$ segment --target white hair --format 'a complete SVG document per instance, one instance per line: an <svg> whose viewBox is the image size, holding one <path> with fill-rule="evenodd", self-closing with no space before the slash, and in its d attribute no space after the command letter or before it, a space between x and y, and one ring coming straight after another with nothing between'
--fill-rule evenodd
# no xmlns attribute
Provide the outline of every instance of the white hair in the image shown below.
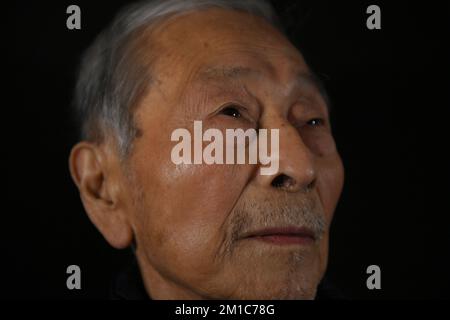
<svg viewBox="0 0 450 320"><path fill-rule="evenodd" d="M113 134L116 138L118 149L122 156L127 154L136 134L136 130L133 119L133 109L142 95L151 85L152 77L149 65L141 65L150 61L140 63L133 58L133 45L137 45L136 36L140 29L150 27L167 18L182 13L214 7L243 11L265 18L268 22L281 31L280 25L272 7L269 2L261 0L149 0L139 2L125 8L119 12L109 27L102 31L85 53L82 59L74 96L74 106L81 130L82 139L99 142L104 139L107 134Z"/></svg>

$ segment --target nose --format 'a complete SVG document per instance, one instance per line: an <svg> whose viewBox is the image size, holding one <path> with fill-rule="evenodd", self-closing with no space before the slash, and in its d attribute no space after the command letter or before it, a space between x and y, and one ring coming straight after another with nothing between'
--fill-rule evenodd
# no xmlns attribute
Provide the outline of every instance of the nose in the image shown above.
<svg viewBox="0 0 450 320"><path fill-rule="evenodd" d="M279 129L279 164L278 171L272 174L264 175L258 174L256 178L257 182L264 187L287 191L289 192L308 191L314 188L316 181L316 170L314 166L314 156L302 139L297 129L286 120L280 119L271 123L270 129ZM265 128L269 129L267 125Z"/></svg>

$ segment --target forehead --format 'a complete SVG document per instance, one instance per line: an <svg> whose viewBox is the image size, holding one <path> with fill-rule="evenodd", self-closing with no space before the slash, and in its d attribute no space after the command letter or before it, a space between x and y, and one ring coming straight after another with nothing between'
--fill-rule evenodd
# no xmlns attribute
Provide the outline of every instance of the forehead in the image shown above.
<svg viewBox="0 0 450 320"><path fill-rule="evenodd" d="M162 22L151 30L152 44L152 49L158 47L158 56L152 66L152 73L156 80L152 86L157 90L150 90L147 101L157 101L154 95L159 95L160 101L169 106L175 106L189 98L193 93L206 94L205 88L223 90L227 90L235 84L248 80L269 90L275 89L271 85L276 85L279 90L275 90L278 94L288 93L294 86L299 84L317 88L316 78L312 76L301 54L281 33L262 18L253 16L246 13L231 10L219 9L209 9L170 18Z"/></svg>
<svg viewBox="0 0 450 320"><path fill-rule="evenodd" d="M218 42L230 40L230 36L234 41L254 39L257 41L276 42L284 42L289 43L281 33L269 22L265 18L242 11L219 8L206 8L169 16L152 28L154 33L158 36L160 43L164 43L170 45L181 45L185 46L189 44L197 45L205 40L215 40Z"/></svg>
<svg viewBox="0 0 450 320"><path fill-rule="evenodd" d="M288 57L293 61L302 62L302 57L298 51L284 35L263 18L239 11L233 10L210 8L171 17L157 25L150 33L151 41L156 43L155 47L161 49L160 56L172 60L179 60L186 63L193 63L199 59L206 63L218 56L224 58L231 55L233 60L238 56L263 56L274 59Z"/></svg>
<svg viewBox="0 0 450 320"><path fill-rule="evenodd" d="M185 85L183 82L202 81L224 81L264 74L282 79L293 78L300 80L298 74L308 74L308 69L300 53L282 34L263 18L237 11L221 9L207 9L170 18L158 25L151 35L160 49L158 61L154 67L157 75L171 81L162 81L167 83Z"/></svg>
<svg viewBox="0 0 450 320"><path fill-rule="evenodd" d="M265 78L265 71L257 67L236 65L237 64L225 65L219 65L207 65L199 70L195 75L193 79L193 83L214 84L212 83L227 84L231 84L236 83L245 78L256 78L258 79ZM317 76L311 72L306 68L297 68L299 69L289 70L288 75L290 85L296 85L302 87L310 87L321 88L321 83Z"/></svg>

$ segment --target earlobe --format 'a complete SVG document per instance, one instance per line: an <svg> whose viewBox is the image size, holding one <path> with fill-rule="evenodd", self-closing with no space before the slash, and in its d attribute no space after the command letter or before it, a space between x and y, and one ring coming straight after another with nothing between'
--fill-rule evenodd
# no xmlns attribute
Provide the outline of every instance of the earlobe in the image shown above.
<svg viewBox="0 0 450 320"><path fill-rule="evenodd" d="M132 231L127 221L124 206L119 204L119 194L118 189L117 172L115 175L107 158L99 146L88 142L81 142L73 147L70 155L69 164L71 175L80 192L80 196L86 211L90 219L105 238L113 247L120 248L126 248L132 241Z"/></svg>

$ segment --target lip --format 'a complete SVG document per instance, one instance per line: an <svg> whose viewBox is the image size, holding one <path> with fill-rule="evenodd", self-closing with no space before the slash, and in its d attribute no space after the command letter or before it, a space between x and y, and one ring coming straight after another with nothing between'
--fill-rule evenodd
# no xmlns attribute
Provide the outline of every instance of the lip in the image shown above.
<svg viewBox="0 0 450 320"><path fill-rule="evenodd" d="M314 243L316 239L315 235L313 231L305 227L274 227L270 228L259 229L254 231L246 232L242 238L244 239L255 240L278 245L290 245L294 244L303 245L310 245Z"/></svg>

